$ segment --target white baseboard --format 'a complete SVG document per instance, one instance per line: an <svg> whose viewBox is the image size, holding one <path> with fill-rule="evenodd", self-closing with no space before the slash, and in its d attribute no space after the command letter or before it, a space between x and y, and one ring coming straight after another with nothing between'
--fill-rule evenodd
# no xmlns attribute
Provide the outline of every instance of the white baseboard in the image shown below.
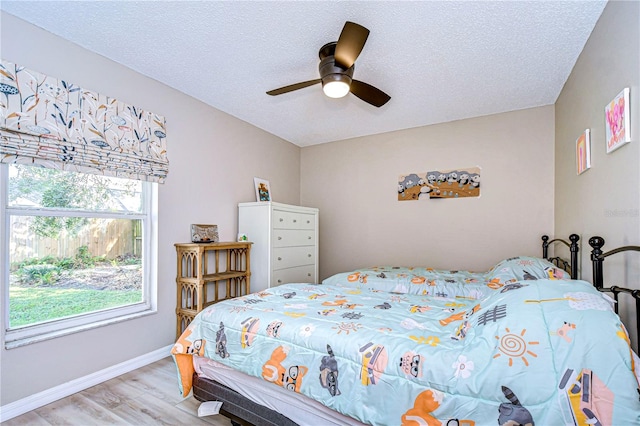
<svg viewBox="0 0 640 426"><path fill-rule="evenodd" d="M0 407L0 422L3 422L73 394L144 366L162 359L170 355L170 351L173 345L169 345L149 353L107 368L38 393Z"/></svg>

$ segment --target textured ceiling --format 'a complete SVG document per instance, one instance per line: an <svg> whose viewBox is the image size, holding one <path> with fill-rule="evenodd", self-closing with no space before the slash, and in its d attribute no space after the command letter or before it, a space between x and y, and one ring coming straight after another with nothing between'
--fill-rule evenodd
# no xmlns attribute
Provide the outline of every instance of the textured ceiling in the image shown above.
<svg viewBox="0 0 640 426"><path fill-rule="evenodd" d="M555 103L560 92L607 1L379 1L263 2L241 1L0 1L1 9L159 81L297 145L304 146ZM337 100L324 97L320 84L272 98L264 92L286 85L318 78L318 50L325 42L336 41L346 20L362 24L372 32L356 64L354 78L375 86L392 96L388 104L376 109L352 95Z"/></svg>

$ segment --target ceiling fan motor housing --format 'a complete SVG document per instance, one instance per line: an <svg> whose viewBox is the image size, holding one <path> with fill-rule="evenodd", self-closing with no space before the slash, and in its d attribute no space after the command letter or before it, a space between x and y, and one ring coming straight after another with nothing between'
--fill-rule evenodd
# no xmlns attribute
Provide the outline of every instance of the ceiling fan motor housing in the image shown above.
<svg viewBox="0 0 640 426"><path fill-rule="evenodd" d="M352 80L354 71L354 66L352 66L346 70L339 66L335 64L333 56L329 56L321 60L319 67L319 73L322 80L323 85L331 81L341 81L351 85Z"/></svg>

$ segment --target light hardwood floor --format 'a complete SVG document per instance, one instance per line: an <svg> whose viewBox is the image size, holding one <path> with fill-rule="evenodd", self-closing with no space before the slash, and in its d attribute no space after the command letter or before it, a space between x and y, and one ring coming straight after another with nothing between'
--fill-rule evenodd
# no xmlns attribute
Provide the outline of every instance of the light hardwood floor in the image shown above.
<svg viewBox="0 0 640 426"><path fill-rule="evenodd" d="M156 362L42 407L2 423L2 426L32 425L36 426L63 425L81 426L100 425L200 425L231 426L230 420L221 415L202 417L197 417L197 409L200 403L191 396L185 399L180 396L177 375L172 359L168 357Z"/></svg>

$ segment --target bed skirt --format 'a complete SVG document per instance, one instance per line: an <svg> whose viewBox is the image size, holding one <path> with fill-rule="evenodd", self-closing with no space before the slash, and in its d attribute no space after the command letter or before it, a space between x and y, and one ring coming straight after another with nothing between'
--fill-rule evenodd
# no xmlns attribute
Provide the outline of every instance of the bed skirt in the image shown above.
<svg viewBox="0 0 640 426"><path fill-rule="evenodd" d="M301 394L289 391L265 381L261 378L253 377L232 369L213 360L194 356L193 396L201 402L210 401L223 401L221 412L238 424L269 425L281 425L286 426L298 424L332 426L364 426L361 422L332 410L320 403Z"/></svg>
<svg viewBox="0 0 640 426"><path fill-rule="evenodd" d="M246 398L229 388L210 379L204 377L200 377L194 372L193 385L193 395L197 400L202 402L209 401L219 401L223 403L220 412L237 424L244 425L267 426L297 426L297 424L286 417Z"/></svg>

